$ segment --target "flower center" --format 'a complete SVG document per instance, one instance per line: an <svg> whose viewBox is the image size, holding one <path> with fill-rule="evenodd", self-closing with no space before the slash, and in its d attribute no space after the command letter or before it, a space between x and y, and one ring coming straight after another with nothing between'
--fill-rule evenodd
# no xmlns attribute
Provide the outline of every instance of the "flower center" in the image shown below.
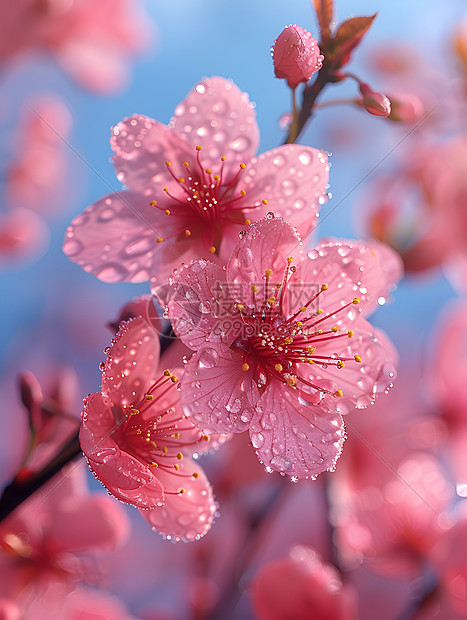
<svg viewBox="0 0 467 620"><path fill-rule="evenodd" d="M204 434L191 424L182 413L177 412L175 406L178 400L178 396L175 386L177 378L167 369L161 378L153 384L140 402L132 406L122 405L127 411L122 425L118 427L118 444L123 447L129 453L149 468L161 468L167 472L174 473L178 472L181 467L180 463L184 457L182 449L187 446L193 446L203 441L209 441L210 437ZM177 474L181 476L198 478L199 474L194 472L190 474ZM183 488L176 493L184 493Z"/></svg>
<svg viewBox="0 0 467 620"><path fill-rule="evenodd" d="M235 304L244 326L242 335L235 340L231 348L243 356L243 371L252 370L259 389L264 390L273 378L282 382L293 388L317 391L322 394L330 394L335 397L343 397L343 391L339 388L330 390L328 385L306 378L305 365L311 366L317 364L324 368L331 366L340 369L344 368L346 362L361 363L361 357L357 354L350 357L336 353L328 354L330 342L337 345L331 349L340 350L343 338L353 338L353 330L344 330L337 325L329 325L329 320L351 306L360 304L359 298L354 298L338 308L328 312L318 307L318 300L330 288L325 282L319 287L317 292L309 297L307 301L288 316L285 307L285 289L296 269L291 263L293 259L289 256L281 283L270 286L271 270L265 271L263 290L259 300L260 286L251 284L251 299L248 304Z"/></svg>
<svg viewBox="0 0 467 620"><path fill-rule="evenodd" d="M202 147L196 145L196 160L191 164L185 160L183 165L185 169L182 177L174 173L172 162L166 161L167 170L176 184L172 191L167 187L163 189L170 200L170 205L159 206L156 201L152 201L150 205L164 211L166 215L181 219L181 226L176 226L176 231L170 237L188 238L201 235L208 243L209 251L215 254L221 242L222 227L229 223L244 226L250 224L250 220L245 219L244 211L268 204L266 200L256 201L252 204L248 203L245 190L238 188L238 183L246 165L241 163L237 172L230 181L226 179L224 169L226 158L221 156L221 165L215 174L211 168L203 166L200 154ZM161 242L169 238L158 237L157 242Z"/></svg>

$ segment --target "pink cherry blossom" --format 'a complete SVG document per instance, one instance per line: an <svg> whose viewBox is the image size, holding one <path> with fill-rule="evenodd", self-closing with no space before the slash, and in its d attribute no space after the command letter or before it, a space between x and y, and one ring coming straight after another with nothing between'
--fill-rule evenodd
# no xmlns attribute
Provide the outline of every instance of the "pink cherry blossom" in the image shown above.
<svg viewBox="0 0 467 620"><path fill-rule="evenodd" d="M252 585L252 592L254 609L260 620L308 620L312 618L318 620L357 620L357 593L351 585L344 584L338 571L334 566L323 561L318 553L312 547L296 546L290 550L288 557L273 561L262 569L254 579Z"/></svg>
<svg viewBox="0 0 467 620"><path fill-rule="evenodd" d="M64 102L58 97L49 95L33 98L24 106L18 128L14 135L13 154L7 171L6 200L11 208L22 207L44 212L56 209L59 205L62 210L66 191L69 187L67 159L64 152L65 144L71 129L71 116Z"/></svg>
<svg viewBox="0 0 467 620"><path fill-rule="evenodd" d="M140 508L142 516L157 530L168 537L189 540L197 539L204 535L210 528L216 508L210 485L203 471L193 460L193 453L200 451L209 437L203 434L181 412L178 390L175 385L177 378L169 371L158 370L159 358L159 341L156 333L143 318L137 318L121 325L102 367L102 392L91 394L86 400L80 436L81 445L92 471L116 498Z"/></svg>
<svg viewBox="0 0 467 620"><path fill-rule="evenodd" d="M342 554L350 564L364 560L376 571L383 574L397 576L405 575L416 576L424 566L435 543L444 530L440 514L447 509L453 499L453 489L436 459L429 453L412 453L393 470L386 468L386 475L380 475L378 482L357 491L351 491L347 497L341 495L340 507L336 511L337 531L336 540Z"/></svg>
<svg viewBox="0 0 467 620"><path fill-rule="evenodd" d="M0 60L8 60L22 52L34 50L44 50L53 53L63 68L88 89L100 93L108 93L120 88L126 83L128 70L128 59L142 50L148 39L147 18L143 14L138 3L127 0L102 0L96 3L91 0L75 0L71 3L54 0L20 0L12 3L3 3L0 22Z"/></svg>
<svg viewBox="0 0 467 620"><path fill-rule="evenodd" d="M102 198L73 220L66 234L64 252L75 262L105 282L129 281L140 282L153 278L164 285L175 263L201 258L226 262L238 238L238 234L251 220L261 218L271 207L277 214L288 218L305 235L314 227L320 204L323 200L328 176L327 155L321 151L302 145L283 145L253 158L260 139L253 108L246 94L230 81L220 77L203 79L175 109L175 115L168 127L144 115L133 115L113 128L111 142L115 154L113 160L118 179L128 187L128 191L117 192Z"/></svg>
<svg viewBox="0 0 467 620"><path fill-rule="evenodd" d="M9 267L37 261L48 249L50 234L49 230L43 219L31 210L19 208L4 214L0 214L0 268L3 269Z"/></svg>
<svg viewBox="0 0 467 620"><path fill-rule="evenodd" d="M321 68L324 58L320 53L317 40L312 35L312 34L303 28L294 24L286 27L279 36L271 49L273 55L275 74L276 78L282 78L286 79L289 87L293 89L297 87L300 82L306 82Z"/></svg>
<svg viewBox="0 0 467 620"><path fill-rule="evenodd" d="M397 255L381 245L335 241L324 242L307 255L302 255L299 236L290 224L279 218L266 218L251 226L235 248L225 269L201 259L174 271L168 303L168 312L175 332L185 344L196 351L187 365L181 387L181 397L185 413L207 432L240 432L249 430L252 443L260 459L269 468L298 477L313 477L325 470L332 470L341 451L345 436L341 414L372 404L378 392L386 390L395 377L392 355L379 341L377 333L363 317L399 278L401 267Z"/></svg>
<svg viewBox="0 0 467 620"><path fill-rule="evenodd" d="M129 523L121 506L104 494L89 494L85 481L85 469L72 467L68 471L64 470L51 479L41 490L24 502L0 524L0 547L5 553L0 554L0 597L11 598L21 605L31 600L31 595L41 595L54 584L61 584L62 591L70 588L76 581L85 580L90 557L95 554L112 551L122 544L129 535Z"/></svg>

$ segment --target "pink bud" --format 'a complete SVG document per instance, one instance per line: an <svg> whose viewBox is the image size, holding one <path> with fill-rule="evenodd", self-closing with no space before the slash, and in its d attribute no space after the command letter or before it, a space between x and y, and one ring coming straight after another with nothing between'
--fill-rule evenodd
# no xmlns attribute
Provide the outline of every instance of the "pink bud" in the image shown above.
<svg viewBox="0 0 467 620"><path fill-rule="evenodd" d="M391 107L391 111L388 118L394 121L398 121L408 123L415 123L421 119L425 111L424 105L419 97L411 93L398 93L390 96Z"/></svg>
<svg viewBox="0 0 467 620"><path fill-rule="evenodd" d="M387 117L391 112L391 102L384 94L372 91L368 84L360 83L360 91L363 97L361 103L365 110L371 114L376 116Z"/></svg>
<svg viewBox="0 0 467 620"><path fill-rule="evenodd" d="M321 68L324 58L320 53L317 40L305 29L296 25L290 25L285 28L276 40L271 50L273 55L275 74L276 77L286 79L290 88L296 88L300 82L307 82L315 72Z"/></svg>

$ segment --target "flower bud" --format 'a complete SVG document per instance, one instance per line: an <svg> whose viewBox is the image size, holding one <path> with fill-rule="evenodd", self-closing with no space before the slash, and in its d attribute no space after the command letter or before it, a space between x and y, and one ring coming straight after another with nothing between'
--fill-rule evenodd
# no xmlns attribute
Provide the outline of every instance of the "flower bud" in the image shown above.
<svg viewBox="0 0 467 620"><path fill-rule="evenodd" d="M408 123L416 123L421 119L425 111L424 105L419 97L411 93L399 93L390 96L391 107L391 111L388 117L390 120Z"/></svg>
<svg viewBox="0 0 467 620"><path fill-rule="evenodd" d="M320 53L317 40L305 29L296 25L290 25L285 28L276 40L271 50L273 56L275 73L275 77L286 79L290 88L296 88L300 82L307 82L315 72L321 68L324 57Z"/></svg>
<svg viewBox="0 0 467 620"><path fill-rule="evenodd" d="M376 116L387 117L391 112L391 102L386 96L381 93L374 92L366 83L360 83L360 91L362 95L362 99L361 104L365 109L369 113Z"/></svg>

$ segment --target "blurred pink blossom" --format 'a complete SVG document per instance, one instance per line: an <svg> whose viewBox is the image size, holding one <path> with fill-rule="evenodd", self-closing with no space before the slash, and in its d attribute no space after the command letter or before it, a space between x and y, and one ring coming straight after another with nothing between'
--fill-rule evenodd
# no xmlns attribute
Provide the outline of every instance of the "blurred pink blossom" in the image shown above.
<svg viewBox="0 0 467 620"><path fill-rule="evenodd" d="M159 340L156 333L143 318L137 318L122 324L108 351L106 360L102 367L102 393L91 394L86 400L80 436L81 445L92 471L116 498L141 509L141 514L153 528L170 538L190 540L198 539L209 531L216 509L211 487L203 471L193 460L193 454L202 450L202 444L211 438L201 433L181 412L178 391L175 385L177 378L168 370L159 370Z"/></svg>
<svg viewBox="0 0 467 620"><path fill-rule="evenodd" d="M113 160L118 179L128 187L128 191L114 193L102 198L74 219L67 231L63 250L72 260L105 282L131 281L140 282L153 278L164 285L175 264L197 258L210 259L221 263L227 260L238 238L238 234L251 220L261 218L270 209L287 218L305 235L315 226L319 208L324 199L328 173L327 155L321 151L302 145L283 145L253 158L260 140L253 107L246 94L230 81L220 77L201 80L177 108L169 127L142 115L133 115L113 128L111 143L115 153Z"/></svg>
<svg viewBox="0 0 467 620"><path fill-rule="evenodd" d="M318 553L312 547L296 546L290 550L288 557L274 561L262 568L253 580L251 588L255 612L260 620L357 620L357 593L350 584L344 584L338 571L334 566L323 561Z"/></svg>
<svg viewBox="0 0 467 620"><path fill-rule="evenodd" d="M289 87L293 89L297 87L300 82L306 82L321 68L324 58L320 53L317 41L310 32L299 26L294 24L284 28L271 49L273 55L275 74L276 77L286 79Z"/></svg>
<svg viewBox="0 0 467 620"><path fill-rule="evenodd" d="M396 376L391 353L380 343L376 330L362 317L376 306L377 299L393 286L401 274L400 260L392 251L380 245L334 241L324 242L306 256L301 255L299 234L286 221L279 218L266 218L250 226L234 250L225 270L205 260L195 261L174 272L167 310L175 332L185 344L196 351L188 363L182 383L181 396L184 409L206 432L240 432L249 430L252 443L261 461L269 468L297 477L314 477L320 472L334 468L345 438L341 414L371 405L377 393L386 390ZM292 265L293 259L288 253L296 253L298 265Z"/></svg>
<svg viewBox="0 0 467 620"><path fill-rule="evenodd" d="M18 265L22 266L26 263L38 261L48 248L50 233L48 228L43 219L34 212L27 209L18 208L6 213L0 215L0 269L13 267Z"/></svg>
<svg viewBox="0 0 467 620"><path fill-rule="evenodd" d="M6 199L10 208L24 207L44 213L62 207L66 192L69 188L68 169L64 142L68 137L71 127L71 116L63 101L57 97L49 95L33 98L23 108L18 128L14 135L14 141L12 146L13 154L6 175Z"/></svg>
<svg viewBox="0 0 467 620"><path fill-rule="evenodd" d="M149 40L149 31L147 18L142 11L140 3L129 0L53 0L20 0L3 3L0 15L0 60L8 61L21 52L43 50L53 53L58 62L68 73L85 87L95 92L105 94L121 88L127 82L129 58L142 50Z"/></svg>

